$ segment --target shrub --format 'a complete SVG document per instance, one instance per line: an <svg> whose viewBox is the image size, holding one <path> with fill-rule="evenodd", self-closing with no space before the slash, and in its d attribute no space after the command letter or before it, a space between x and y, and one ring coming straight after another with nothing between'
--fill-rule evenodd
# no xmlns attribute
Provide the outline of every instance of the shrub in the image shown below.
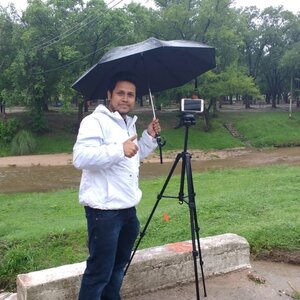
<svg viewBox="0 0 300 300"><path fill-rule="evenodd" d="M6 119L0 120L0 143L7 144L9 144L12 140L15 135L16 135L18 128L18 122L13 118L9 118L11 119Z"/></svg>
<svg viewBox="0 0 300 300"><path fill-rule="evenodd" d="M31 121L31 125L30 123L31 130L35 133L42 134L46 132L48 128L47 123L47 122L44 115L40 112L34 111L30 113Z"/></svg>
<svg viewBox="0 0 300 300"><path fill-rule="evenodd" d="M11 153L14 155L23 155L30 154L34 152L36 147L36 141L32 134L29 131L25 130L21 130L16 134L11 143Z"/></svg>

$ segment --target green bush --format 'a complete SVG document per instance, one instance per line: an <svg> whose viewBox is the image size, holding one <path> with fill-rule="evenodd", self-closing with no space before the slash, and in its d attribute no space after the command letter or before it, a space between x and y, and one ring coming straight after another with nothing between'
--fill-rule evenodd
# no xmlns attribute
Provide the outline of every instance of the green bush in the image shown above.
<svg viewBox="0 0 300 300"><path fill-rule="evenodd" d="M35 151L36 147L36 141L32 134L29 131L25 130L21 130L16 134L11 143L11 153L14 155L22 155L31 154Z"/></svg>
<svg viewBox="0 0 300 300"><path fill-rule="evenodd" d="M13 138L16 134L19 126L17 121L15 118L12 118L8 119L0 120L0 143L7 144L9 144L12 140Z"/></svg>
<svg viewBox="0 0 300 300"><path fill-rule="evenodd" d="M35 111L34 111L30 113L31 120L30 127L33 132L35 133L42 134L46 132L47 132L48 128L47 121L43 113Z"/></svg>

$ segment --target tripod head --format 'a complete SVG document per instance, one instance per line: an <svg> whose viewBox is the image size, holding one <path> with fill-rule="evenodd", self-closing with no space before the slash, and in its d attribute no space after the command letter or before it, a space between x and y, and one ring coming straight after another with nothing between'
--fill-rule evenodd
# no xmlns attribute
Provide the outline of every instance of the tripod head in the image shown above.
<svg viewBox="0 0 300 300"><path fill-rule="evenodd" d="M185 126L184 143L184 147L183 152L187 152L188 140L188 131L189 127L196 124L195 120L195 116L193 114L187 113L182 113L180 123L182 123L183 126Z"/></svg>
<svg viewBox="0 0 300 300"><path fill-rule="evenodd" d="M192 125L195 125L195 120L194 113L198 114L203 112L204 110L204 100L202 99L191 99L183 98L182 100L181 98L180 113L180 121L178 125L174 127L176 129L181 127L184 126L188 127Z"/></svg>
<svg viewBox="0 0 300 300"><path fill-rule="evenodd" d="M182 112L181 117L180 124L183 124L180 126L184 126L189 127L196 124L195 120L195 116L193 114L189 113Z"/></svg>
<svg viewBox="0 0 300 300"><path fill-rule="evenodd" d="M204 110L204 100L202 99L190 99L184 98L180 100L182 101L181 102L180 121L178 125L174 128L176 129L185 126L184 150L185 153L187 151L188 135L188 128L191 126L196 124L194 114L197 113L202 113Z"/></svg>
<svg viewBox="0 0 300 300"><path fill-rule="evenodd" d="M173 128L176 129L177 129L184 126L187 127L189 127L196 124L195 120L195 116L193 114L184 112L180 112L179 119L180 117L180 120L178 124Z"/></svg>
<svg viewBox="0 0 300 300"><path fill-rule="evenodd" d="M188 137L188 128L191 126L196 124L195 118L194 114L187 112L181 112L179 116L180 118L179 124L175 126L175 129L177 129L184 126L185 127L184 144L184 150L182 151L186 152L187 151Z"/></svg>

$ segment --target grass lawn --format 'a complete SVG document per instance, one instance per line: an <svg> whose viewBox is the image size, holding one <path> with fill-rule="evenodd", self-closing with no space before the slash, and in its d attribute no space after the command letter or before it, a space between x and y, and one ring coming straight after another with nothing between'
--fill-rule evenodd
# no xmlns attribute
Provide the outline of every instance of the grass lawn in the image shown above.
<svg viewBox="0 0 300 300"><path fill-rule="evenodd" d="M300 167L274 166L258 168L221 170L193 174L196 197L198 220L201 227L200 236L207 236L231 232L243 236L249 241L253 255L274 249L291 250L300 250L300 237L299 233L300 223L299 187ZM0 194L0 253L0 288L13 288L15 284L15 278L17 274L85 260L87 255L86 244L86 226L83 208L78 204L77 195L77 190L67 189L54 192L38 193ZM168 199L162 198L140 247L144 248L174 242L191 239L188 208L186 204L180 205L176 199ZM143 199L138 208L138 213L142 227L146 222L166 178L158 178L142 181ZM177 196L179 187L179 177L173 176L164 195ZM170 219L167 223L162 216L166 211Z"/></svg>
<svg viewBox="0 0 300 300"><path fill-rule="evenodd" d="M253 147L279 147L300 146L300 111L293 113L291 120L288 118L288 114L284 112L269 112L249 113L245 112L235 113L227 113L220 116L224 122L226 120L233 123L237 130L242 135L243 139L249 141Z"/></svg>

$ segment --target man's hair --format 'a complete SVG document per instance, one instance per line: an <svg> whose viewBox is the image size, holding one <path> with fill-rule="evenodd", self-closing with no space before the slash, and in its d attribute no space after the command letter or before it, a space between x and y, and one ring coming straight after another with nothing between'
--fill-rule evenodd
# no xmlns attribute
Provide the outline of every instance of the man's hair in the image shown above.
<svg viewBox="0 0 300 300"><path fill-rule="evenodd" d="M136 89L137 89L136 83L136 79L135 75L129 72L127 72L123 71L125 72L120 72L115 74L111 79L108 88L108 92L109 90L111 94L112 93L117 83L117 82L122 81L127 81L135 85Z"/></svg>

